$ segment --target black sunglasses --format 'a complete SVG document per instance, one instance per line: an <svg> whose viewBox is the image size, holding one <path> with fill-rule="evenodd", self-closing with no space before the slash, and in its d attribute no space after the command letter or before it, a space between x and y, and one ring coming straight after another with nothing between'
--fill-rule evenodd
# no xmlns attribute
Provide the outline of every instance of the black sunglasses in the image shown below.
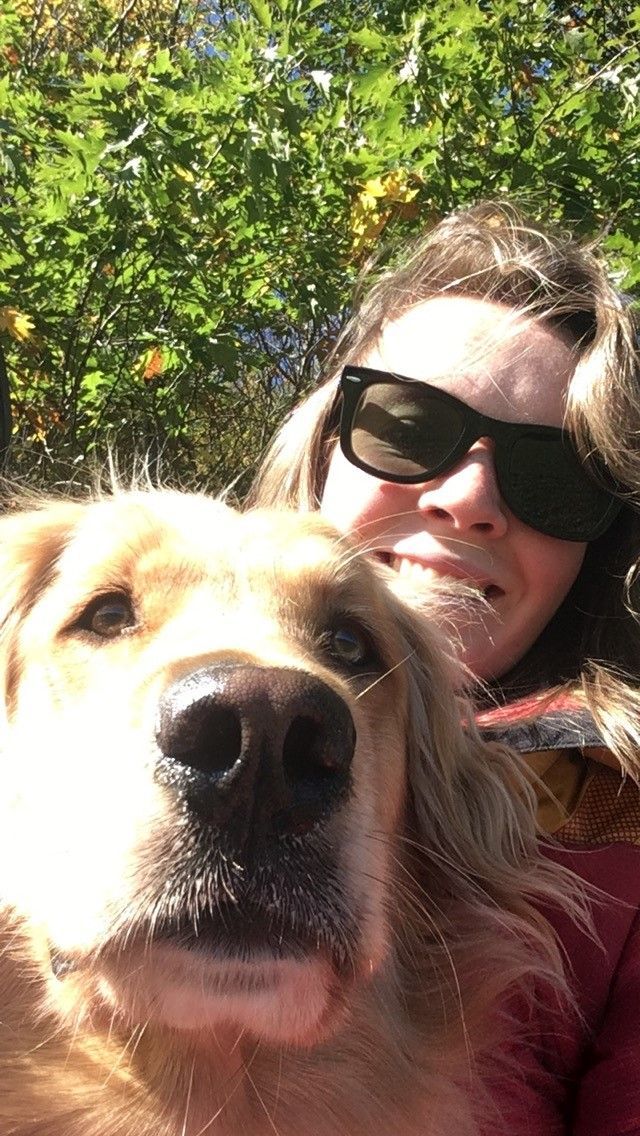
<svg viewBox="0 0 640 1136"><path fill-rule="evenodd" d="M479 413L455 397L427 383L368 368L347 365L342 372L340 387L343 398L340 427L340 445L346 458L362 470L385 481L412 484L430 481L455 466L479 438L490 437L495 443L495 463L498 486L506 505L521 521L540 532L563 540L586 542L596 539L607 529L621 508L621 502L591 476L578 456L568 432L556 427L502 421Z"/></svg>

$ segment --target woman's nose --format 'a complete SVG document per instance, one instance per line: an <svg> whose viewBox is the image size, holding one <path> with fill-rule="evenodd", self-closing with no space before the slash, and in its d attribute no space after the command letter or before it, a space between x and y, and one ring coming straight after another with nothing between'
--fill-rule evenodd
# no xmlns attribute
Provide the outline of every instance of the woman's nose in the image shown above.
<svg viewBox="0 0 640 1136"><path fill-rule="evenodd" d="M460 462L444 475L424 484L419 497L418 508L429 520L437 521L457 532L473 532L496 538L504 535L508 526L508 511L500 493L496 475L493 443L488 439L480 439L470 449Z"/></svg>

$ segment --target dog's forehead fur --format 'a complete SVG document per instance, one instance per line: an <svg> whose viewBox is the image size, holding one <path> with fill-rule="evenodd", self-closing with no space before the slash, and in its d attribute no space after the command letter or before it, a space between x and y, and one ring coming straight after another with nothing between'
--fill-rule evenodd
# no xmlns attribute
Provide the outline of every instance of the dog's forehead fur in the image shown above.
<svg viewBox="0 0 640 1136"><path fill-rule="evenodd" d="M214 588L217 603L223 608L254 595L262 605L278 604L294 596L301 610L310 605L317 609L326 601L355 608L363 604L362 591L364 583L370 596L375 573L350 544L317 516L257 511L241 514L216 500L167 492L124 495L90 505L79 511L61 549L52 585L57 605L61 586L71 602L81 603L92 594L128 587L147 603L155 592L179 602L180 593L201 586Z"/></svg>

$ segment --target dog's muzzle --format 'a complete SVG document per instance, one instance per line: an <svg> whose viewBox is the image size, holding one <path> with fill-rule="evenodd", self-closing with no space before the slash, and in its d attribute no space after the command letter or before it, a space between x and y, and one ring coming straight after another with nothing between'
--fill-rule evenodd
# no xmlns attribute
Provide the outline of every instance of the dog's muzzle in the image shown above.
<svg viewBox="0 0 640 1136"><path fill-rule="evenodd" d="M228 663L221 663L189 673L167 689L161 699L155 736L160 753L156 774L158 782L174 791L191 812L227 834L233 847L244 846L250 835L252 844L264 837L303 834L331 815L348 794L356 735L351 713L342 698L322 680L305 672L292 669Z"/></svg>

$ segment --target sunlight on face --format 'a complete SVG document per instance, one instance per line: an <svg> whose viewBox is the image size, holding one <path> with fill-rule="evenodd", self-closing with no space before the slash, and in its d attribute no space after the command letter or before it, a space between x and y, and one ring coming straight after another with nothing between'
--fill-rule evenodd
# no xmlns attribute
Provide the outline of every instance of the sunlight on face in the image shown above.
<svg viewBox="0 0 640 1136"><path fill-rule="evenodd" d="M457 625L463 660L477 676L486 679L502 675L527 652L561 604L578 575L587 545L541 534L515 517L503 500L497 484L492 440L480 438L455 467L436 479L417 485L392 484L378 479L352 466L337 447L331 460L321 506L323 514L343 532L353 533L409 581L413 593L429 588L434 578L461 578L476 587L483 603L462 607ZM386 325L377 345L358 363L435 384L485 414L508 421L562 426L566 389L576 363L570 345L560 330L520 316L506 306L461 295L425 300Z"/></svg>

